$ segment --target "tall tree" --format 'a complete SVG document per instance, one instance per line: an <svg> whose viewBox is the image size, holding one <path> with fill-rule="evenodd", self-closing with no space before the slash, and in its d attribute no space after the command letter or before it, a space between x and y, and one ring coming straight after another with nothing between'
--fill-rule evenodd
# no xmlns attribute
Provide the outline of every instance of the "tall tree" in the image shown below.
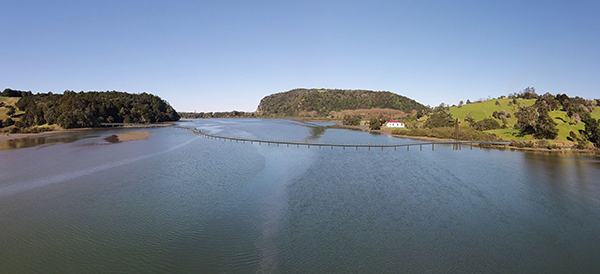
<svg viewBox="0 0 600 274"><path fill-rule="evenodd" d="M519 110L515 114L517 121L516 127L524 134L533 134L536 139L555 139L558 135L558 129L556 128L556 124L549 115L546 103L538 99L535 104L531 106L527 106L519 107Z"/></svg>
<svg viewBox="0 0 600 274"><path fill-rule="evenodd" d="M446 111L446 108L440 105L441 106L436 107L436 108L426 121L425 123L425 127L429 128L446 127L450 127L454 125L454 120L452 114Z"/></svg>

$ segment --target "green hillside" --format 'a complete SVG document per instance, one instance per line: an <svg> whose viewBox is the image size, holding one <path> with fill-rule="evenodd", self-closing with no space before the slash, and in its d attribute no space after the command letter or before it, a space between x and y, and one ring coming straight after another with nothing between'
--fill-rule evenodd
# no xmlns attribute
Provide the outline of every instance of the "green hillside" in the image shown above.
<svg viewBox="0 0 600 274"><path fill-rule="evenodd" d="M21 98L19 97L10 97L0 96L0 105L2 105L2 107L0 107L0 121L2 121L11 116L7 114L9 111L9 106L11 106L15 108L15 115L19 115L19 114L23 113L23 111L19 111L15 106L16 102Z"/></svg>
<svg viewBox="0 0 600 274"><path fill-rule="evenodd" d="M468 113L471 113L473 119L478 121L487 118L491 118L494 111L500 111L504 110L511 114L511 118L507 118L507 127L513 127L517 120L513 114L518 110L518 105L512 104L508 104L514 100L506 98L507 99L495 99L484 101L485 102L467 104L460 107L450 107L450 113L454 116L452 117L459 118L461 122L466 118ZM517 103L523 106L530 106L534 104L536 100L534 99L516 99ZM495 104L496 100L500 102L500 106ZM497 120L501 123L503 121Z"/></svg>
<svg viewBox="0 0 600 274"><path fill-rule="evenodd" d="M465 121L469 113L475 121L480 121L486 118L491 118L496 120L502 125L502 120L492 117L494 111L500 111L504 110L511 115L506 120L506 129L500 129L488 130L486 132L495 134L505 140L515 140L519 141L528 140L537 140L531 135L522 135L518 129L513 129L517 121L515 114L518 109L518 105L508 103L514 100L506 98L507 99L493 99L478 103L473 103L464 105L460 108L456 106L450 108L449 112L453 117L458 118L461 123L469 123ZM580 121L569 125L570 119L564 109L547 112L556 124L556 128L559 130L558 137L552 142L574 143L568 139L570 131L572 131L578 134L585 129L584 123ZM535 103L536 99L516 99L517 103L523 106L531 106ZM600 119L600 107L595 107L591 113L592 118L596 119ZM498 100L499 105L495 104Z"/></svg>
<svg viewBox="0 0 600 274"><path fill-rule="evenodd" d="M326 116L332 111L336 111L360 109L384 108L400 110L408 114L414 110L420 111L428 108L412 99L391 92L383 91L378 92L366 90L317 89L295 89L290 91L278 93L267 96L262 99L258 107L258 112L263 115L268 116L300 116L304 113L312 113L313 116Z"/></svg>

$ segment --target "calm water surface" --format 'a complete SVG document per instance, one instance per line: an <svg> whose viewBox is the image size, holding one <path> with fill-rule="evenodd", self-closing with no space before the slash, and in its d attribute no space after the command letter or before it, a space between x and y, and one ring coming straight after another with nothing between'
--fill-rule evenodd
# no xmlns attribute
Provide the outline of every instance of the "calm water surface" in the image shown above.
<svg viewBox="0 0 600 274"><path fill-rule="evenodd" d="M28 148L0 150L0 273L442 273L600 273L600 160L594 157L564 156L481 149L454 151L451 146L406 150L328 149L241 144L204 139L186 131L170 129L143 129L151 133L147 139L112 144L104 138L124 130L110 129L74 133L61 141L34 141ZM328 123L304 123L284 120L210 119L184 123L211 133L228 136L282 140L354 143L397 143L414 141L367 133L326 127Z"/></svg>

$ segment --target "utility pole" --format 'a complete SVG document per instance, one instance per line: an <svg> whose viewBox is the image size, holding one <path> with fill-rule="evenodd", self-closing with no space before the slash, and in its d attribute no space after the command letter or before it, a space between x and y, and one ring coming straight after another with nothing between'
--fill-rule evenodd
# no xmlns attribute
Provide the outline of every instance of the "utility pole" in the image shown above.
<svg viewBox="0 0 600 274"><path fill-rule="evenodd" d="M459 141L459 123L458 118L456 118L455 123L455 141ZM459 145L457 142L455 145L455 149L458 150L459 150Z"/></svg>

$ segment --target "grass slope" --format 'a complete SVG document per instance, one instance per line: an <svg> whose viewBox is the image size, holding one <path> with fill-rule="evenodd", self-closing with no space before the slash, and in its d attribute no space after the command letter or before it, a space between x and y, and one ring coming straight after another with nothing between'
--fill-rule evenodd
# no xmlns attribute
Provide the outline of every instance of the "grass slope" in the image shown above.
<svg viewBox="0 0 600 274"><path fill-rule="evenodd" d="M507 129L500 129L485 131L496 135L506 140L514 140L518 141L537 140L531 135L522 136L518 130L513 128L517 121L514 114L518 109L517 105L508 106L508 103L513 99L498 99L500 105L495 105L496 99L492 99L483 102L464 105L460 108L456 107L451 107L449 112L462 123L469 112L473 118L478 121L488 118L492 118L493 111L498 111L505 110L512 115L507 120ZM567 139L571 130L579 135L579 130L584 130L585 126L583 122L579 122L573 125L568 124L570 120L567 116L565 111L550 111L549 114L557 124L559 135L553 142L573 143ZM530 106L535 103L535 99L517 99L518 103L523 106ZM592 113L592 117L596 119L600 119L600 107L595 107ZM501 124L501 120L495 119Z"/></svg>
<svg viewBox="0 0 600 274"><path fill-rule="evenodd" d="M16 102L22 97L8 97L0 96L0 102L2 102L7 106L11 106L15 107L15 115L18 115L24 113L23 111L17 110L19 109L15 106ZM9 109L5 107L0 107L0 120L4 120L9 117L7 113ZM19 119L15 119L13 120L17 120Z"/></svg>

